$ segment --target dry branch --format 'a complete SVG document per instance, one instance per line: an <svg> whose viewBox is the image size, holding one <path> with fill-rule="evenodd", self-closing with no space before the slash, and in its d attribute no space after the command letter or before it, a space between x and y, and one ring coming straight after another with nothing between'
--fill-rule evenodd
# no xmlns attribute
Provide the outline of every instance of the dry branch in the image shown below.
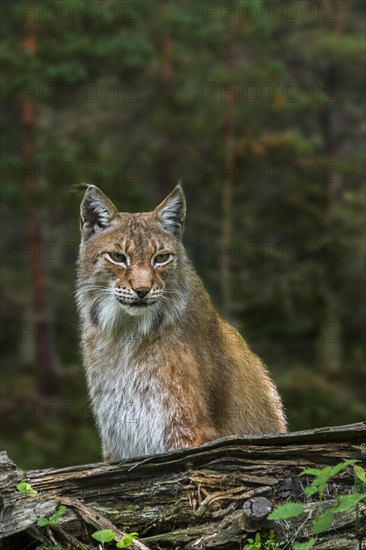
<svg viewBox="0 0 366 550"><path fill-rule="evenodd" d="M266 525L266 517L272 505L294 500L304 502L303 489L309 479L297 477L304 467L323 467L336 464L348 458L365 461L366 443L366 423L313 430L282 435L226 438L199 447L113 464L102 463L65 468L22 472L3 452L0 456L0 481L2 494L0 504L0 548L22 550L34 537L44 542L55 540L64 548L93 548L91 533L97 529L112 528L121 536L125 532L138 531L140 543L134 543L134 548L168 549L173 548L198 549L203 548L240 549L248 534ZM337 516L336 524L320 536L316 549L366 549L365 542L356 538L356 517L353 511ZM336 476L329 484L326 500L331 501L337 494L351 492L353 484L352 468L348 468ZM39 516L50 516L61 503L69 507L58 525L47 530L36 525ZM292 521L280 535L283 541L296 533L305 540L309 523L305 521L304 525ZM39 493L33 496L17 492L14 486L21 481L27 481ZM315 501L306 505L309 513L318 505ZM361 514L365 514L365 505L360 505Z"/></svg>

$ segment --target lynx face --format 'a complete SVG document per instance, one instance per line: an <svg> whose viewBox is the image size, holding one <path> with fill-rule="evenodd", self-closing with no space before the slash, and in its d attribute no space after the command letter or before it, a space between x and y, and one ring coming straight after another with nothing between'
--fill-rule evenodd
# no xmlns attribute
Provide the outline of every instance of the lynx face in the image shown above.
<svg viewBox="0 0 366 550"><path fill-rule="evenodd" d="M81 208L81 222L82 240L80 252L80 263L79 292L93 301L93 308L99 323L106 326L112 323L120 315L153 317L161 312L168 312L176 298L176 305L181 302L176 282L179 265L179 259L182 255L182 245L180 239L183 228L185 209L184 195L179 185L153 212L135 214L119 213L115 207L96 186L88 186Z"/></svg>

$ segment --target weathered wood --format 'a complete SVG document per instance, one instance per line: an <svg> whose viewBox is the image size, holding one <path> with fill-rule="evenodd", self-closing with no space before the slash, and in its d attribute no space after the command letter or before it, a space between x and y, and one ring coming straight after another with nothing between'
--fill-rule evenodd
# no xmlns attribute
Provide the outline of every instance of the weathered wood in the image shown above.
<svg viewBox="0 0 366 550"><path fill-rule="evenodd" d="M255 497L245 501L243 507L243 513L244 525L245 531L250 532L255 532L259 530L265 526L266 519L269 514L273 509L273 505L267 498L261 497Z"/></svg>
<svg viewBox="0 0 366 550"><path fill-rule="evenodd" d="M34 526L39 516L50 516L62 502L68 505L67 512L52 531L52 537L66 548L84 548L94 544L90 534L97 529L112 528L118 533L137 531L141 543L153 549L188 548L238 548L252 529L248 522L248 500L264 497L274 505L293 500L304 502L303 488L310 481L297 475L306 467L323 467L336 464L348 458L365 461L366 447L366 422L352 425L279 435L225 438L202 446L113 464L93 464L60 469L52 469L22 472L4 453L0 455L0 479L2 494L0 514L1 526L0 535L4 548L22 550L18 540L26 534L35 536ZM365 543L356 539L355 512L338 516L336 530L331 529L321 534L316 549L339 548L360 550ZM353 471L349 468L338 474L330 483L325 499L330 500L340 493L351 492L353 484ZM307 521L302 527L295 521L287 524L286 532L279 533L283 540L289 540L299 530L298 537L305 539L309 534ZM33 496L20 493L14 487L21 480L28 481L39 493ZM266 524L266 514L264 510L256 528ZM360 504L360 513L365 514L365 506Z"/></svg>

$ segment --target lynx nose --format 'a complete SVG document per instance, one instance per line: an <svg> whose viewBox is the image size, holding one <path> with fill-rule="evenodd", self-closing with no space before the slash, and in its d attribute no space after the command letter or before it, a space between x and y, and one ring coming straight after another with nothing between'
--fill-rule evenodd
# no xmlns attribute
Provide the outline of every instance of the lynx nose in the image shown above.
<svg viewBox="0 0 366 550"><path fill-rule="evenodd" d="M143 286L135 289L133 290L136 292L140 299L142 299L149 293L150 289L151 288Z"/></svg>

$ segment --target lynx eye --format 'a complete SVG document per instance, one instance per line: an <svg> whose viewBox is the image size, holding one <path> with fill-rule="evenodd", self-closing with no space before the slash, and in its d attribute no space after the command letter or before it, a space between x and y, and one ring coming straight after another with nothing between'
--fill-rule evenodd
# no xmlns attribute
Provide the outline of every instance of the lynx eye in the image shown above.
<svg viewBox="0 0 366 550"><path fill-rule="evenodd" d="M168 261L172 258L172 254L168 253L161 253L163 254L158 254L154 257L153 261L154 265L162 265L168 263Z"/></svg>
<svg viewBox="0 0 366 550"><path fill-rule="evenodd" d="M120 264L128 265L127 264L127 256L124 254L111 252L107 254L108 259L113 263Z"/></svg>

